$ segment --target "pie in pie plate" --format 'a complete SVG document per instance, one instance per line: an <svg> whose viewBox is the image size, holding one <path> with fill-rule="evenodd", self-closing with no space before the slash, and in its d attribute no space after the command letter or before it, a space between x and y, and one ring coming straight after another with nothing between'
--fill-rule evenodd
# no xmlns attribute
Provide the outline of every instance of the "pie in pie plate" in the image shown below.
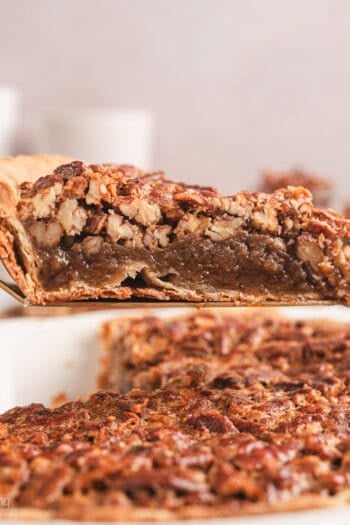
<svg viewBox="0 0 350 525"><path fill-rule="evenodd" d="M289 320L270 312L255 314L203 312L172 318L163 313L145 321L139 316L104 322L102 332L104 342L112 353L118 348L122 358L118 370L128 371L127 383L117 382L117 362L105 359L103 367L111 372L101 380L113 383L113 390L103 390L85 399L68 402L52 410L41 405L53 391L55 378L61 374L60 385L64 387L63 373L70 377L70 387L83 394L90 389L87 358L93 358L88 342L94 340L96 328L106 314L96 313L65 319L23 320L2 326L3 352L15 352L17 396L13 404L36 404L14 409L0 416L1 496L11 500L10 510L3 510L2 518L113 520L164 520L234 516L247 515L345 505L349 500L349 368L350 334L347 311L336 309L328 315L337 320L307 321L308 315L323 317L319 312L300 309L296 315L304 321ZM278 518L288 523L304 523L309 515L302 512ZM331 514L340 518L350 518L347 507ZM40 333L33 348L27 348L33 331ZM58 365L64 356L76 361L75 365ZM326 511L313 515L321 520L330 516ZM164 351L164 336L168 341L168 361ZM145 348L144 360L137 350L142 344ZM265 523L257 517L246 523ZM47 340L53 341L48 353ZM96 373L96 354L93 359Z"/></svg>

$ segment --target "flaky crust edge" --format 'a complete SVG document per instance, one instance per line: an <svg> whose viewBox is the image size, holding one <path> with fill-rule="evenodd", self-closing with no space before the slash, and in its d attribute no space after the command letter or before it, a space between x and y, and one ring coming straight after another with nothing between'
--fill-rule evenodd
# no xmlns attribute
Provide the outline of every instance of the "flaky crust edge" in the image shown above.
<svg viewBox="0 0 350 525"><path fill-rule="evenodd" d="M60 155L37 154L39 155L20 155L16 157L6 157L0 158L0 256L6 269L11 276L22 290L26 294L34 299L35 294L35 284L23 270L16 260L15 251L15 239L11 232L11 224L16 224L16 205L18 201L18 187L23 182L33 182L42 176L49 174L58 166L71 161L70 158Z"/></svg>
<svg viewBox="0 0 350 525"><path fill-rule="evenodd" d="M60 165L71 162L71 158L62 155L40 154L35 155L21 155L14 157L4 157L0 158L0 178L8 181L9 184L18 185L24 182L34 182L40 177L51 173L54 169Z"/></svg>
<svg viewBox="0 0 350 525"><path fill-rule="evenodd" d="M59 511L50 510L46 511L27 507L20 508L4 509L0 511L0 519L17 520L32 520L41 521L55 519L67 519L75 521L153 521L187 520L196 519L224 518L244 516L249 516L331 508L346 506L350 503L350 491L345 491L335 496L318 495L310 495L299 497L292 501L273 504L260 503L256 504L247 504L245 508L237 509L236 505L229 504L211 507L206 507L198 505L183 507L173 511L164 509L153 509L146 507L120 509L114 506L99 507L84 505L77 507L69 508L69 502L64 510Z"/></svg>

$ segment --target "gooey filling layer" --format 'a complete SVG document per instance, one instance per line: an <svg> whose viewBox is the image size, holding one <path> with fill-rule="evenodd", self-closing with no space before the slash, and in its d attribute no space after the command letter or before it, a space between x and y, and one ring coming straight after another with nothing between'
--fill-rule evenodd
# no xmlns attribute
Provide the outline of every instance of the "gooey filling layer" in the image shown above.
<svg viewBox="0 0 350 525"><path fill-rule="evenodd" d="M167 247L154 250L143 248L132 248L113 243L106 237L87 237L75 241L72 245L62 242L57 247L46 249L35 246L40 262L39 277L44 289L51 290L69 286L80 281L91 286L101 287L111 285L145 286L149 285L168 288L179 287L200 291L205 289L236 290L248 292L262 292L269 290L276 292L298 292L316 289L304 265L296 256L294 242L287 245L281 238L259 233L249 233L242 230L231 238L221 241L214 241L203 238L189 238L169 243Z"/></svg>

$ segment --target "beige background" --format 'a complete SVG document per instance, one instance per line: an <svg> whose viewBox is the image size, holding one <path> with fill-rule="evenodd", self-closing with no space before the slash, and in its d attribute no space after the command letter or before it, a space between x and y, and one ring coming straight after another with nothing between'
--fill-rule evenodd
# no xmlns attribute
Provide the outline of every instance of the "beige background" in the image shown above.
<svg viewBox="0 0 350 525"><path fill-rule="evenodd" d="M254 186L258 170L265 166L283 168L297 163L334 177L338 185L338 195L344 199L349 195L348 176L350 165L350 0L0 0L0 83L14 85L22 90L26 112L49 106L83 105L133 107L148 107L155 111L158 125L156 165L168 171L173 177L217 185L227 192Z"/></svg>

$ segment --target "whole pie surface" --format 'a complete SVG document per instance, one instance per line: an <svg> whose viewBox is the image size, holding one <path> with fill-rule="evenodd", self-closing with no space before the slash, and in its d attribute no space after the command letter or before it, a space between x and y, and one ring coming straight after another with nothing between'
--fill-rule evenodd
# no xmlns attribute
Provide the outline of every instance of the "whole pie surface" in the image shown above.
<svg viewBox="0 0 350 525"><path fill-rule="evenodd" d="M38 404L12 410L0 416L0 496L9 498L10 505L4 517L15 517L125 520L193 518L261 513L345 504L350 498L350 435L349 418L350 384L350 327L338 323L290 321L277 316L219 314L215 312L205 312L170 320L153 318L118 321L103 330L105 338L117 337L123 369L131 371L127 385L114 383L113 388L124 390L124 394L103 390L82 401L70 402L52 410ZM163 383L155 384L152 378L166 361L164 340L168 343L169 371L161 370L158 377L164 377ZM140 371L150 374L140 382ZM137 350L144 345L144 360ZM176 361L184 373L172 368ZM123 341L127 332L130 337L129 342Z"/></svg>
<svg viewBox="0 0 350 525"><path fill-rule="evenodd" d="M36 303L93 298L127 299L133 297L167 300L204 301L227 301L250 304L281 302L288 304L306 304L317 301L333 301L349 304L350 260L350 222L332 211L314 209L310 192L300 187L289 187L270 194L242 192L226 197L213 188L201 187L170 181L161 173L146 173L132 166L90 165L75 161L57 167L58 158L30 158L0 160L0 254L7 269L30 301ZM41 177L45 166L48 174Z"/></svg>

